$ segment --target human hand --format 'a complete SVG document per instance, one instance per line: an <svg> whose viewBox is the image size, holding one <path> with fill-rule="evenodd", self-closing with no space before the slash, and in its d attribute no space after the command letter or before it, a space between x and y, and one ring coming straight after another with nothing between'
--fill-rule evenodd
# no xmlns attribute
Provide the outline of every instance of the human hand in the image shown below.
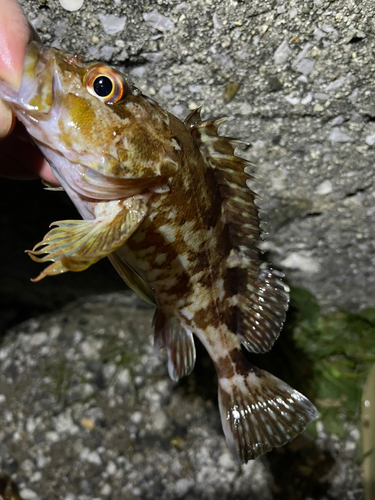
<svg viewBox="0 0 375 500"><path fill-rule="evenodd" d="M16 120L10 109L1 99L0 101L0 176L18 179L31 179L39 176L49 183L58 184L48 164L41 153L31 139L22 124ZM23 63L27 44L33 39L38 37L29 24L16 0L0 0L0 79L18 88L21 82Z"/></svg>

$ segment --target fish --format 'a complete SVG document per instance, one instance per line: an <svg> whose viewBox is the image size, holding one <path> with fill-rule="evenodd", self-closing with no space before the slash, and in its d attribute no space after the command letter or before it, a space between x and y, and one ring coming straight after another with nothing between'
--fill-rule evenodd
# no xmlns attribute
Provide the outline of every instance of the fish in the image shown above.
<svg viewBox="0 0 375 500"><path fill-rule="evenodd" d="M235 459L243 464L294 439L319 415L316 408L306 397L273 375L248 362L245 351L261 354L270 351L282 328L289 301L289 287L282 281L283 275L260 258L258 245L262 235L255 193L248 187L250 163L234 153L241 141L220 135L219 127L225 118L202 119L201 107L193 110L183 122L145 95L118 70L100 62L85 62L82 57L68 54L34 41L27 47L21 84L19 90L0 80L0 95L24 126L49 163L56 178L75 205L83 220L56 221L43 239L28 253L33 260L43 263L51 262L34 281L70 271L80 272L107 256L128 286L147 302L156 306L153 321L155 350L167 349L169 375L175 382L193 371L196 355L194 336L203 344L214 364L218 379L218 397L221 420L227 444Z"/></svg>

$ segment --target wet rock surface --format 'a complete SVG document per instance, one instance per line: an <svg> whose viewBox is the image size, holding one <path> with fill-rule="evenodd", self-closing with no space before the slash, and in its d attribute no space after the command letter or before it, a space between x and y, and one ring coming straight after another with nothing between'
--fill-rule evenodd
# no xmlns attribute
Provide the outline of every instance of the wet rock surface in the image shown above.
<svg viewBox="0 0 375 500"><path fill-rule="evenodd" d="M333 499L363 499L359 467L356 463L359 434L357 429L351 427L345 440L329 437L318 424L318 438L302 436L290 444L246 465L240 465L234 461L226 447L217 406L216 378L209 358L199 348L197 366L191 375L177 384L168 378L165 358L155 356L151 336L151 322L153 311L133 295L122 293L91 297L79 300L52 314L29 320L10 331L0 349L0 470L13 478L23 499L39 500L148 499L202 499L255 500L320 498Z"/></svg>

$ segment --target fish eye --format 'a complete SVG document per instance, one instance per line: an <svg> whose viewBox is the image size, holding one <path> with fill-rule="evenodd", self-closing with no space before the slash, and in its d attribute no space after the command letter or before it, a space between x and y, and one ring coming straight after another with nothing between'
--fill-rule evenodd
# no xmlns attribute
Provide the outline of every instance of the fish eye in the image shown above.
<svg viewBox="0 0 375 500"><path fill-rule="evenodd" d="M84 83L88 92L95 97L101 100L107 104L114 104L122 99L124 91L125 83L121 75L116 72L112 69L102 65L91 68L84 77Z"/></svg>
<svg viewBox="0 0 375 500"><path fill-rule="evenodd" d="M93 89L96 94L100 97L105 98L107 98L112 95L114 87L114 85L111 79L106 76L102 75L96 77L93 83Z"/></svg>

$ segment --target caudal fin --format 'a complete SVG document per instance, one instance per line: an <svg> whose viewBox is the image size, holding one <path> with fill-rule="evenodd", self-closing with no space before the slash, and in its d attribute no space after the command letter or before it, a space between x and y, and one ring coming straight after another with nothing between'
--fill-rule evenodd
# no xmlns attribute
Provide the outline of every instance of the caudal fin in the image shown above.
<svg viewBox="0 0 375 500"><path fill-rule="evenodd" d="M279 379L264 371L250 365L250 372L246 375L236 373L230 378L219 377L219 402L222 424L228 446L235 458L241 462L246 462L263 454L292 440L302 432L308 424L317 418L318 412L312 403L300 393Z"/></svg>

